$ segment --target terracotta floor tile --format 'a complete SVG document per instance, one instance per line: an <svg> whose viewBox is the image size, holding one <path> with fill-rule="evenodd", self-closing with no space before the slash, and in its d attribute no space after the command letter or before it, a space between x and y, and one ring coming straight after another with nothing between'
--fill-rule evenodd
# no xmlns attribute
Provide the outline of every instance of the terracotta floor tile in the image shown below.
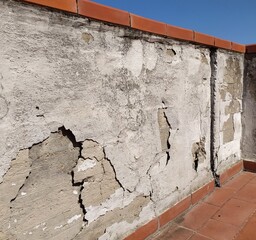
<svg viewBox="0 0 256 240"><path fill-rule="evenodd" d="M183 228L178 226L173 226L169 228L168 228L159 235L154 238L151 239L153 240L188 240L194 233L194 232L188 229Z"/></svg>
<svg viewBox="0 0 256 240"><path fill-rule="evenodd" d="M256 176L253 178L250 181L249 183L256 183ZM255 174L256 175L256 174Z"/></svg>
<svg viewBox="0 0 256 240"><path fill-rule="evenodd" d="M211 240L211 238L206 237L199 234L197 234L193 235L190 239L189 237L189 240Z"/></svg>
<svg viewBox="0 0 256 240"><path fill-rule="evenodd" d="M237 240L249 240L256 239L256 233L255 229L256 225L256 214L254 214L249 220L243 228L238 234L236 238L234 239Z"/></svg>
<svg viewBox="0 0 256 240"><path fill-rule="evenodd" d="M198 233L208 237L215 240L232 240L236 234L238 230L236 226L233 226L229 224L210 219L198 232Z"/></svg>
<svg viewBox="0 0 256 240"><path fill-rule="evenodd" d="M256 207L256 205L251 203L246 202L242 200L231 198L213 217L213 219L230 224L238 226L240 226L245 223L246 219L253 213Z"/></svg>
<svg viewBox="0 0 256 240"><path fill-rule="evenodd" d="M248 184L247 184L238 191L234 196L234 198L240 199L246 201L253 203L256 203L256 184L254 183L250 183Z"/></svg>
<svg viewBox="0 0 256 240"><path fill-rule="evenodd" d="M253 178L255 177L255 175L254 173L246 172L241 172L241 173L232 179L222 186L224 188L232 188L238 190L246 184Z"/></svg>
<svg viewBox="0 0 256 240"><path fill-rule="evenodd" d="M184 216L180 218L177 219L177 223L178 223L182 226L195 230L199 229L202 225L206 223L219 209L219 207L206 203L202 202L196 206Z"/></svg>
<svg viewBox="0 0 256 240"><path fill-rule="evenodd" d="M220 189L215 189L215 191L208 197L204 200L204 202L215 205L216 206L221 206L227 201L234 195L234 189L224 188L218 188Z"/></svg>
<svg viewBox="0 0 256 240"><path fill-rule="evenodd" d="M172 223L161 229L161 233L148 239L155 240L235 240L256 240L256 173L242 172L235 177L221 188L217 188L211 195L202 202L195 206L180 217L175 219Z"/></svg>

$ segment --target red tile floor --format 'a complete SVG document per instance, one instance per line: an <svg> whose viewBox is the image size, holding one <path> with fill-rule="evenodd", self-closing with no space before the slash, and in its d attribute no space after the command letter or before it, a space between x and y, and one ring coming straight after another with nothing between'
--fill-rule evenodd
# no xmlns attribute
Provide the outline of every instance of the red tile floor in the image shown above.
<svg viewBox="0 0 256 240"><path fill-rule="evenodd" d="M164 227L157 234L147 239L154 240L256 240L256 174L248 172L241 172L225 184L220 188L216 188L215 191L192 208Z"/></svg>

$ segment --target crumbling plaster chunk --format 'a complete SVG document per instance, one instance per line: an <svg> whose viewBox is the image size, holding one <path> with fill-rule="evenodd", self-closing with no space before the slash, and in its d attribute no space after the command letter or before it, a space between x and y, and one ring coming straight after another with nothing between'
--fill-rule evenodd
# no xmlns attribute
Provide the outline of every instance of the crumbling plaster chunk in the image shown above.
<svg viewBox="0 0 256 240"><path fill-rule="evenodd" d="M139 181L140 175L136 173L134 169L131 168L132 164L134 160L130 154L131 154L125 146L125 144L117 144L119 145L111 146L106 146L105 149L106 155L111 161L115 169L116 174L116 178L118 179L124 188L131 192L135 190L135 188Z"/></svg>
<svg viewBox="0 0 256 240"><path fill-rule="evenodd" d="M169 138L170 134L171 126L165 113L165 111L162 107L161 109L158 109L158 120L161 142L162 151L168 151L169 147L170 149Z"/></svg>
<svg viewBox="0 0 256 240"><path fill-rule="evenodd" d="M72 186L72 181L70 173L78 158L79 154L79 148L73 146L73 144L63 132L59 132L50 134L50 137L41 143L33 146L28 150L23 150L12 163L12 166L5 176L4 181L0 186L0 190L5 184L5 180L9 181L13 188L18 187L15 197L9 196L8 203L9 212L6 217L10 221L8 226L5 225L0 227L6 232L15 235L19 240L26 239L47 239L58 234L58 232L62 234L65 232L65 237L63 238L68 240L75 236L83 224L82 211L78 203L78 196L72 193L77 188ZM56 228L54 227L62 225L62 227ZM44 214L37 214L41 211ZM12 175L16 172L18 174ZM23 180L21 183L21 176ZM21 186L17 185L23 183ZM15 186L13 183L17 183Z"/></svg>
<svg viewBox="0 0 256 240"><path fill-rule="evenodd" d="M104 152L102 147L96 142L92 140L85 140L82 145L82 150L81 154L85 159L87 158L92 159L94 158L98 160L96 161L101 161L104 157Z"/></svg>
<svg viewBox="0 0 256 240"><path fill-rule="evenodd" d="M95 221L101 216L105 215L107 212L115 210L116 208L120 208L121 209L127 206L138 196L139 196L139 193L134 192L132 193L126 192L121 188L119 188L111 195L104 201L103 201L97 206L90 206L86 207L86 211L85 218L87 219L88 223Z"/></svg>
<svg viewBox="0 0 256 240"><path fill-rule="evenodd" d="M227 143L220 146L218 154L219 156L219 161L225 161L225 159L227 159L231 156L236 155L236 158L233 159L239 159L240 155L241 155L240 150L240 140L238 139L232 141Z"/></svg>
<svg viewBox="0 0 256 240"><path fill-rule="evenodd" d="M149 202L147 206L143 207L140 213L139 214L139 218L135 219L132 223L128 222L124 219L123 221L117 222L110 226L106 228L106 229L105 233L101 236L100 236L98 240L111 240L120 239L121 236L123 236L131 231L131 229L135 229L139 227L139 226L143 226L143 224L147 223L149 219L151 219L155 218L154 204L151 202Z"/></svg>
<svg viewBox="0 0 256 240"><path fill-rule="evenodd" d="M123 208L117 208L112 211L107 212L105 215L103 215L96 221L91 222L88 226L84 227L80 234L77 236L77 240L90 239L97 239L101 237L105 232L108 227L114 224L125 220L129 223L131 223L135 220L140 218L140 214L143 208L148 205L150 201L149 197L145 197L140 195L140 196L136 197L129 205ZM120 239L123 236L119 236ZM115 239L111 237L110 239Z"/></svg>
<svg viewBox="0 0 256 240"><path fill-rule="evenodd" d="M85 182L83 186L84 186L82 193L83 204L86 206L95 206L99 205L105 200L120 187L113 174L112 177L104 177L104 174L102 179L100 182L96 181L93 181ZM90 195L90 198L86 197Z"/></svg>
<svg viewBox="0 0 256 240"><path fill-rule="evenodd" d="M92 159L87 159L84 161L85 160L81 158L80 157L79 162L77 165L77 170L78 172L82 171L86 171L88 169L92 168L96 165L96 161L98 161L93 159L91 160Z"/></svg>

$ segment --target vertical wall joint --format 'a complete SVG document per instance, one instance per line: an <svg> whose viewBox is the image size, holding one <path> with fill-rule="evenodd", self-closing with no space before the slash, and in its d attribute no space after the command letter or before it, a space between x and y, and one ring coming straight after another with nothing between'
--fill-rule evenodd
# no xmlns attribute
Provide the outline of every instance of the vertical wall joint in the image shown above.
<svg viewBox="0 0 256 240"><path fill-rule="evenodd" d="M216 186L220 186L219 176L217 172L216 164L218 156L217 149L217 138L216 134L217 130L217 120L216 122L217 116L217 65L217 49L215 48L211 48L210 51L210 59L211 73L210 84L211 100L211 105L210 122L211 120L210 127L210 161L211 169L213 176L215 180L215 184Z"/></svg>

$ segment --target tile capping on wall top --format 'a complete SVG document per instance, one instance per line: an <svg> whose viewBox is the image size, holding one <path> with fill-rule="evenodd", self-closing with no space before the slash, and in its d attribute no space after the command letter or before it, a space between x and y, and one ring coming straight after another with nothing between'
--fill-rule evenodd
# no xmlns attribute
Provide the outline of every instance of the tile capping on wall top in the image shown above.
<svg viewBox="0 0 256 240"><path fill-rule="evenodd" d="M178 39L182 41L187 41L202 45L224 49L238 52L243 53L247 52L249 53L256 52L256 45L244 45L225 40L191 30L178 27L139 16L133 14L126 11L121 10L93 2L89 0L22 0L20 1L32 3L56 9L63 11L72 13L89 18L117 25L119 25L143 31L148 32L170 38Z"/></svg>

